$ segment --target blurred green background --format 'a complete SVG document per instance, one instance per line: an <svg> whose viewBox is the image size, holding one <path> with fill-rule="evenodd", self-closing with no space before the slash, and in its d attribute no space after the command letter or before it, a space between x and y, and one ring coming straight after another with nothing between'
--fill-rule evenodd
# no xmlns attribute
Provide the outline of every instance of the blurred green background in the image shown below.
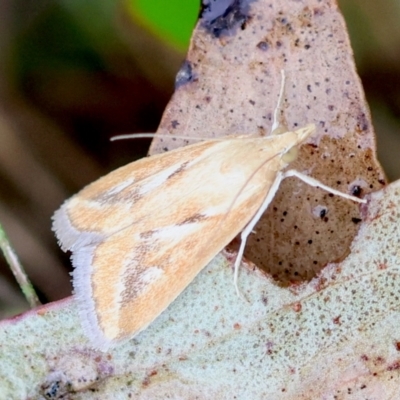
<svg viewBox="0 0 400 400"><path fill-rule="evenodd" d="M109 138L116 134L132 132L154 132L173 90L174 78L184 58L199 10L200 0L96 0L3 0L0 4L0 53L2 57L0 67L0 218L40 295L44 301L59 299L70 294L67 258L58 248L50 228L50 217L63 200L86 184L116 167L145 155L149 144L148 140L139 140L110 143ZM347 22L358 69L370 105L377 134L379 158L391 181L400 177L400 158L397 154L400 148L399 121L400 113L400 4L397 0L340 0L340 6ZM5 262L0 260L0 317L21 311L27 307Z"/></svg>

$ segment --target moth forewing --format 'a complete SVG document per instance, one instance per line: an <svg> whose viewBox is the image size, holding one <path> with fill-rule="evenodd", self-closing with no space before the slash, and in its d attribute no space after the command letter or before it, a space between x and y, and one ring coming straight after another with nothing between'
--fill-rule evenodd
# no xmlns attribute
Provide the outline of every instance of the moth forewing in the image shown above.
<svg viewBox="0 0 400 400"><path fill-rule="evenodd" d="M73 249L72 261L74 266L73 283L85 330L95 347L106 349L113 341L133 336L145 328L180 294L199 272L220 251L247 225L263 204L277 175L287 164L282 156L291 148L300 144L315 130L311 125L299 130L265 138L244 136L228 137L220 141L207 141L143 159L116 170L88 186L65 203L54 215L53 228L63 248Z"/></svg>

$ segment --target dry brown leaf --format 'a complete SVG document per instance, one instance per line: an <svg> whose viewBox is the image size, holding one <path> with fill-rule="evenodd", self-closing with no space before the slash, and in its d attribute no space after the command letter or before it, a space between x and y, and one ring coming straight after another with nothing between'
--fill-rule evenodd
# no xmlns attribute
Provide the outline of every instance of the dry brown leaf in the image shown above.
<svg viewBox="0 0 400 400"><path fill-rule="evenodd" d="M281 121L290 129L313 123L317 126L317 133L308 144L302 147L300 157L290 167L306 173L339 190L362 195L380 189L384 183L384 175L376 159L373 131L362 88L356 72L344 21L334 1L303 0L299 1L278 1L260 0L256 2L234 1L223 16L204 11L193 35L191 45L186 61L177 77L177 89L164 114L158 133L207 138L232 134L269 134L273 111L276 106L280 83L280 70L285 69L287 80ZM360 217L357 204L342 199L332 198L325 192L310 187L291 177L283 185L250 239L245 256L270 273L283 284L311 278L327 263L343 259L358 228ZM151 153L169 150L183 143L163 137L154 142Z"/></svg>

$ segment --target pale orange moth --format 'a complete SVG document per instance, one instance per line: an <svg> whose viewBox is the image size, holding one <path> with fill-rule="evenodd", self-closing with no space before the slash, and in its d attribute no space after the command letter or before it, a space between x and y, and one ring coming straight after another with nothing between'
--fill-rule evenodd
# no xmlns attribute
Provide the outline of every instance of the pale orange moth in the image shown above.
<svg viewBox="0 0 400 400"><path fill-rule="evenodd" d="M118 169L89 185L64 203L53 217L53 228L63 250L72 250L73 283L84 330L94 347L104 350L118 340L132 337L144 329L169 306L207 264L241 231L241 244L235 265L234 282L237 289L238 271L247 237L274 197L282 180L290 176L295 176L313 186L317 186L337 195L359 202L364 201L338 191L294 170L283 171L288 164L288 152L303 143L316 130L312 124L304 128L266 137L248 136L228 136L220 140L209 140L139 160ZM277 111L280 101L275 112L273 130L277 125Z"/></svg>

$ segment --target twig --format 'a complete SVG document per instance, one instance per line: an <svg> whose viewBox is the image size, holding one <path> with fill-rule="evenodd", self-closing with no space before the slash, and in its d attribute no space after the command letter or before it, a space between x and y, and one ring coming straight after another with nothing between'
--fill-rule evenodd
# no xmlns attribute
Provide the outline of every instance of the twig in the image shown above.
<svg viewBox="0 0 400 400"><path fill-rule="evenodd" d="M21 264L16 253L12 247L3 228L0 223L0 247L21 289L32 309L33 308L41 304L34 289Z"/></svg>

